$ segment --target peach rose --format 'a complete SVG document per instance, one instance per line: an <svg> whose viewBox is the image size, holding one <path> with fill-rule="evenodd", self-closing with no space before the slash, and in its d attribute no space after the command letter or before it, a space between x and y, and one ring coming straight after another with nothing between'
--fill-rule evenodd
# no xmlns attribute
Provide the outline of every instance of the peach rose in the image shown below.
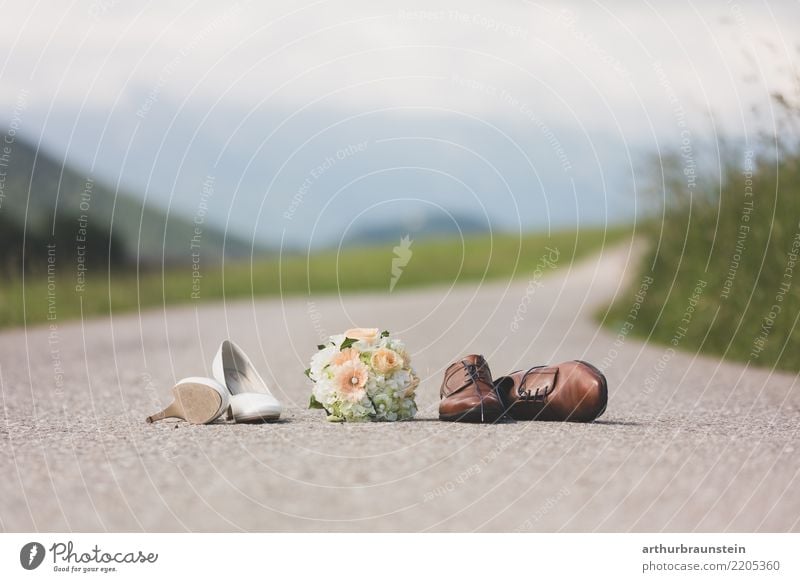
<svg viewBox="0 0 800 582"><path fill-rule="evenodd" d="M342 365L348 361L352 361L359 362L360 352L353 348L347 348L335 354L332 360L332 364L338 366Z"/></svg>
<svg viewBox="0 0 800 582"><path fill-rule="evenodd" d="M371 358L371 364L380 374L387 374L403 366L403 362L401 356L393 350L386 348L380 348L374 352Z"/></svg>
<svg viewBox="0 0 800 582"><path fill-rule="evenodd" d="M378 337L379 333L379 328L352 328L347 330L344 335L348 338L357 339L355 340L363 341L368 344L374 343Z"/></svg>
<svg viewBox="0 0 800 582"><path fill-rule="evenodd" d="M336 370L334 377L335 384L342 398L354 402L360 401L366 393L365 386L368 380L368 369L363 363L351 360L348 360Z"/></svg>

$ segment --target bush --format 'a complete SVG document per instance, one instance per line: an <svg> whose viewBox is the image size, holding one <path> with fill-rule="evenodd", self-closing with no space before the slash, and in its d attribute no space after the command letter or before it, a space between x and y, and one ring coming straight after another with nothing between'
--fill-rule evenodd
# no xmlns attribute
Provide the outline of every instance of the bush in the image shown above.
<svg viewBox="0 0 800 582"><path fill-rule="evenodd" d="M650 244L641 268L642 274L653 278L631 333L685 349L710 353L760 365L800 371L800 330L797 325L800 311L800 153L794 148L780 147L776 152L723 150L721 170L716 179L701 175L693 185L685 161L679 153L659 161L659 188L654 189L664 201L662 220L650 222L645 231ZM605 316L610 325L623 325L634 295L639 289L639 281L629 296L616 302Z"/></svg>

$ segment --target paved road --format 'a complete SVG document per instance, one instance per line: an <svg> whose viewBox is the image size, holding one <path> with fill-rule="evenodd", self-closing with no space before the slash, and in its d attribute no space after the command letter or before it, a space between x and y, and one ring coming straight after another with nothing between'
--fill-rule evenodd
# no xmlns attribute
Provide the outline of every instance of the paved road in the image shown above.
<svg viewBox="0 0 800 582"><path fill-rule="evenodd" d="M5 416L0 426L0 530L223 531L233 530L330 531L444 530L449 531L798 531L800 510L798 490L800 399L795 377L665 350L597 326L591 313L621 291L631 249L615 248L588 262L565 267L540 280L530 265L531 279L452 288L433 288L406 293L299 298L191 306L90 321L0 334L0 385ZM484 426L449 424L435 420L441 371L449 362L469 352L484 352L496 373L525 366L581 357L602 365L610 381L610 404L603 419L589 425L523 422ZM309 389L301 372L320 335L354 325L386 327L400 333L412 348L414 364L424 378L419 393L419 420L401 424L338 425L326 423L319 412L305 410ZM174 378L207 373L218 342L228 335L244 346L286 405L285 420L279 424L190 426L180 423L145 424L144 418L165 403Z"/></svg>

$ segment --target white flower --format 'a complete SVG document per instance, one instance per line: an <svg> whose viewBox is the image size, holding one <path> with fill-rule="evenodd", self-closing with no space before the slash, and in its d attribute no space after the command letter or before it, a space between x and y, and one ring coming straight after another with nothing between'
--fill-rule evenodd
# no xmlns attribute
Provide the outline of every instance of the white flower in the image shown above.
<svg viewBox="0 0 800 582"><path fill-rule="evenodd" d="M329 379L323 379L316 382L312 390L312 393L315 399L327 409L330 409L334 404L336 400L336 390L333 381Z"/></svg>
<svg viewBox="0 0 800 582"><path fill-rule="evenodd" d="M322 378L323 369L330 364L332 357L338 352L338 348L332 345L330 345L325 348L316 352L311 358L310 371L311 379L316 381Z"/></svg>

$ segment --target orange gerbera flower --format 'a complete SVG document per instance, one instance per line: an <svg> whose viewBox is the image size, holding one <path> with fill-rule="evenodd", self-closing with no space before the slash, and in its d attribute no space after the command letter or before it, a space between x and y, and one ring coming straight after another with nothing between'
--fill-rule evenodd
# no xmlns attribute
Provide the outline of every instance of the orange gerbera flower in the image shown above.
<svg viewBox="0 0 800 582"><path fill-rule="evenodd" d="M339 392L343 399L353 402L357 402L361 400L366 393L365 386L368 380L368 368L361 361L347 360L336 371L334 377L335 384Z"/></svg>
<svg viewBox="0 0 800 582"><path fill-rule="evenodd" d="M333 365L338 366L342 365L348 361L352 361L359 362L360 352L353 348L347 348L335 354L331 361Z"/></svg>

